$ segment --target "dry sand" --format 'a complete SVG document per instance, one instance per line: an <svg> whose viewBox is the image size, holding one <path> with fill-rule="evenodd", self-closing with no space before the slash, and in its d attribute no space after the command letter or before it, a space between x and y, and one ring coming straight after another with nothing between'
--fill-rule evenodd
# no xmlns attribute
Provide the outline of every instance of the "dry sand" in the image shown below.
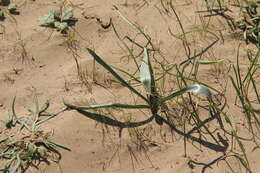
<svg viewBox="0 0 260 173"><path fill-rule="evenodd" d="M17 2L20 15L15 16L15 21L7 16L6 20L0 23L5 27L5 33L0 35L0 113L1 117L7 114L10 109L13 97L17 96L16 109L19 115L25 112L24 106L33 105L35 95L41 103L48 99L52 105L50 111L54 111L63 106L62 101L63 97L71 102L82 104L93 97L97 103L104 103L108 101L118 101L130 103L132 94L114 82L112 77L99 67L96 80L107 88L91 83L92 92L78 80L76 65L73 56L66 43L67 38L49 28L40 27L40 23L37 18L48 12L52 8L58 7L56 1L52 0L39 1L41 0L21 0ZM113 173L120 172L153 173L172 173L177 172L182 173L201 172L204 165L188 164L190 159L202 163L208 163L219 157L223 153L213 151L196 143L188 142L187 149L187 156L184 157L183 139L177 135L173 142L170 142L170 136L166 137L169 142L163 142L163 140L157 137L157 143L150 145L146 155L137 149L133 148L137 161L130 153L127 146L129 140L126 134L127 130L123 131L122 144L120 150L116 152L119 141L117 131L111 133L104 140L101 126L97 125L94 121L82 116L75 112L69 111L58 116L45 124L45 129L54 129L55 133L54 140L70 147L72 151L61 151L62 159L59 164L52 164L51 166L41 165L39 169L44 172L53 173L61 172L66 173L98 173L102 172ZM87 19L82 15L98 17L106 24L111 17L119 35L134 37L136 32L113 10L113 5L117 6L128 18L144 28L146 32L150 34L157 46L161 48L163 55L172 63L184 61L185 52L181 41L169 35L168 27L175 34L182 33L173 12L167 15L163 9L159 0L149 1L149 5L143 5L143 1L134 0L128 1L108 0L74 0L74 16L79 19L74 28L77 51L81 65L90 72L89 81L91 81L92 68L93 60L84 48L88 47L92 48L109 63L133 72L133 65L127 63L126 59L121 58L128 54L122 47L111 27L104 30L95 19ZM246 59L244 50L248 47L243 40L232 37L227 26L224 21L219 19L213 20L214 29L222 32L225 41L220 41L202 58L209 59L214 55L217 59L224 59L226 63L235 62L238 45L241 44L241 66L247 65L242 61ZM181 19L186 31L194 29L201 25L200 14L194 12L203 9L202 2L175 0L174 5ZM225 81L225 74L221 74L218 79L214 78L212 68L205 68L199 76L201 81L214 85L221 90ZM197 52L214 41L214 36L195 34L190 38L190 45L193 53L196 49ZM260 172L260 154L259 150L252 151L254 144L245 142L246 150L254 173ZM229 82L227 90L229 109L229 114L243 117L241 111L234 105L235 96ZM224 160L206 169L206 172L222 173L231 172ZM239 165L237 161L231 158L228 162L234 170L239 172ZM241 134L246 135L245 129L241 128ZM31 169L27 172L39 172L35 169ZM24 44L26 55L23 50L21 44ZM141 42L141 36L136 40ZM222 70L226 70L224 64ZM158 126L153 122L154 127Z"/></svg>

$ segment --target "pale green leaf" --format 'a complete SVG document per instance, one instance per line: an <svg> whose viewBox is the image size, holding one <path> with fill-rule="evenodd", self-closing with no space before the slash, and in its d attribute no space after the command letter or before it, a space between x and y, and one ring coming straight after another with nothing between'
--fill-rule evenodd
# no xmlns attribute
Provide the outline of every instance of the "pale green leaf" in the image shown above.
<svg viewBox="0 0 260 173"><path fill-rule="evenodd" d="M7 8L9 8L7 9L11 12L16 10L17 6L15 3L10 3Z"/></svg>
<svg viewBox="0 0 260 173"><path fill-rule="evenodd" d="M62 21L70 20L73 19L73 8L69 8L63 13L62 17Z"/></svg>
<svg viewBox="0 0 260 173"><path fill-rule="evenodd" d="M211 98L211 94L210 90L206 87L202 85L194 84L196 85L189 86L180 90L176 92L174 92L167 96L160 99L159 99L158 103L160 104L166 101L183 94L186 93L190 92L198 94L201 94L207 97L207 98Z"/></svg>
<svg viewBox="0 0 260 173"><path fill-rule="evenodd" d="M151 68L150 67L149 57L147 51L146 47L145 49L144 47L144 54L142 62L140 68L140 79L144 87L148 94L149 93L151 96L152 92L151 88L152 82L152 77L150 71Z"/></svg>
<svg viewBox="0 0 260 173"><path fill-rule="evenodd" d="M62 31L66 31L64 30L68 29L69 26L68 25L66 22L55 22L54 25L56 29L57 27L57 30Z"/></svg>
<svg viewBox="0 0 260 173"><path fill-rule="evenodd" d="M47 14L38 18L38 20L42 21L45 25L49 25L54 24L55 20L56 15L57 17L57 13L55 9L51 9L51 11Z"/></svg>
<svg viewBox="0 0 260 173"><path fill-rule="evenodd" d="M61 22L57 21L54 22L54 27L57 28L58 28Z"/></svg>

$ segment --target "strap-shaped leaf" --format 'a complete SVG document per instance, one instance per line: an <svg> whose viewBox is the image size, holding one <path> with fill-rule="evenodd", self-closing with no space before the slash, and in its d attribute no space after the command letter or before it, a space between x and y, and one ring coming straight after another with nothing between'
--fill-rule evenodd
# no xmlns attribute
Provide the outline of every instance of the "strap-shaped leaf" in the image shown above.
<svg viewBox="0 0 260 173"><path fill-rule="evenodd" d="M116 120L113 119L103 115L89 112L88 111L80 110L76 110L80 113L89 118L99 122L102 123L112 126L115 126L121 128L133 128L137 127L142 126L152 121L154 117L154 115L151 116L147 119L143 121L135 122L123 122Z"/></svg>
<svg viewBox="0 0 260 173"><path fill-rule="evenodd" d="M133 109L148 109L151 107L148 105L132 105L116 103L110 103L94 105L84 106L77 106L69 104L65 102L64 103L67 107L71 109L82 110L96 109L103 108L116 108Z"/></svg>
<svg viewBox="0 0 260 173"><path fill-rule="evenodd" d="M140 68L140 79L144 87L148 94L149 93L151 96L152 92L152 75L150 69L151 69L150 64L149 57L147 51L147 50L148 49L144 48L144 54L142 62Z"/></svg>
<svg viewBox="0 0 260 173"><path fill-rule="evenodd" d="M104 61L93 51L91 49L87 48L87 51L92 55L95 60L107 70L121 83L121 85L126 87L134 93L140 97L148 103L149 101L140 93L130 85L121 77Z"/></svg>
<svg viewBox="0 0 260 173"><path fill-rule="evenodd" d="M189 92L201 94L211 99L211 94L210 90L206 87L202 85L194 84L196 85L192 85L182 89L167 96L159 99L158 104L159 102L159 104L171 99L175 97L183 94Z"/></svg>

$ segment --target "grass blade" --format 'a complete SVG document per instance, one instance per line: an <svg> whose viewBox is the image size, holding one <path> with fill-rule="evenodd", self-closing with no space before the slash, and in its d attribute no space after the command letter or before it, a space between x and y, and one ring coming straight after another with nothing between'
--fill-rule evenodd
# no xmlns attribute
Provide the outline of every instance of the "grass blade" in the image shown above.
<svg viewBox="0 0 260 173"><path fill-rule="evenodd" d="M114 70L115 69L127 75L132 79L129 80L133 80L137 82L137 83L141 83L141 82L138 78L124 70L111 65L111 68L112 66Z"/></svg>
<svg viewBox="0 0 260 173"><path fill-rule="evenodd" d="M213 46L218 42L218 39L213 42L199 53L195 55L192 57L191 57L184 61L180 63L180 67L181 66L184 64L185 64L189 63L197 57L201 56L202 55L206 52L207 52L207 50L211 48Z"/></svg>

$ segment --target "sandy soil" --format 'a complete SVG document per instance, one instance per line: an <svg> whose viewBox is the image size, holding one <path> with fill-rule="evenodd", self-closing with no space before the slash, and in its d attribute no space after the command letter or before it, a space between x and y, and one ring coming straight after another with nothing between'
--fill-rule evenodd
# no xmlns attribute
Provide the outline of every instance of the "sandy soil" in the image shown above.
<svg viewBox="0 0 260 173"><path fill-rule="evenodd" d="M36 18L45 14L52 8L59 7L56 0L25 0L17 2L20 14L13 18L8 17L1 24L6 29L0 36L0 111L1 117L7 114L11 107L12 100L16 95L16 110L21 116L25 111L25 107L33 105L36 96L40 103L50 99L51 107L50 112L63 107L62 100L64 98L73 103L86 104L91 99L98 103L104 103L108 101L130 103L134 95L113 81L113 77L104 71L100 66L96 66L95 78L99 85L92 82L93 60L84 48L89 47L93 49L109 63L129 71L133 71L134 64L123 57L128 54L118 40L112 28L105 29L94 19L88 19L83 16L99 17L103 23L108 23L111 17L120 37L128 36L134 39L136 32L112 9L115 4L130 20L135 22L149 33L157 47L161 49L163 56L171 63L181 62L186 57L182 42L170 35L168 28L175 34L180 34L181 30L172 11L167 14L164 10L159 0L151 2L146 6L143 1L133 0L129 1L109 0L73 0L74 16L79 19L71 33L71 38L75 33L74 42L69 42L68 38L50 28L39 27L41 23ZM167 142L163 141L158 133L167 131L166 127L157 127L154 139L155 143L150 143L146 152L134 147L132 149L135 155L131 155L128 145L130 140L126 129L120 142L117 131L112 129L104 138L104 126L97 124L93 121L73 111L68 111L58 116L47 123L44 128L49 129L54 129L55 134L54 139L58 142L70 147L72 151L61 150L62 158L59 164L41 165L39 170L31 169L27 172L37 172L41 171L51 173L61 172L68 173L103 172L114 173L118 172L159 173L182 172L180 173L201 172L204 165L189 164L191 160L202 163L208 163L219 157L222 153L211 150L196 143L188 142L187 147L187 157L184 156L183 138L175 134L171 142L171 135L166 135ZM245 60L246 50L250 45L246 45L242 38L234 38L225 22L219 18L215 19L210 27L217 33L221 31L224 40L221 40L201 58L205 60L220 59L224 59L224 62L219 69L223 71L216 78L217 72L212 68L203 68L198 76L201 82L214 85L220 90L224 89L224 84L227 77L227 64L235 62L238 47L241 43L241 67L246 66ZM190 1L174 0L174 5L186 31L192 30L201 26L201 14L195 12L204 9L202 1ZM214 41L214 37L207 34L193 34L189 37L192 54L201 50ZM259 150L252 151L254 144L244 142L252 170L256 173L260 171L260 154ZM68 43L72 43L77 52L79 61L82 67L88 71L88 85L83 85L78 77L76 65L72 52L69 48ZM238 120L242 114L241 110L234 106L235 94L229 82L226 93L229 107L228 112L232 116L236 115ZM227 164L223 161L208 168L204 172L231 172ZM232 158L227 160L235 172L239 172L239 163ZM136 41L142 43L142 37L137 37ZM241 134L248 135L241 126ZM140 119L144 118L143 114L138 112ZM118 151L118 146L121 141L121 146ZM153 128L158 126L152 123Z"/></svg>

